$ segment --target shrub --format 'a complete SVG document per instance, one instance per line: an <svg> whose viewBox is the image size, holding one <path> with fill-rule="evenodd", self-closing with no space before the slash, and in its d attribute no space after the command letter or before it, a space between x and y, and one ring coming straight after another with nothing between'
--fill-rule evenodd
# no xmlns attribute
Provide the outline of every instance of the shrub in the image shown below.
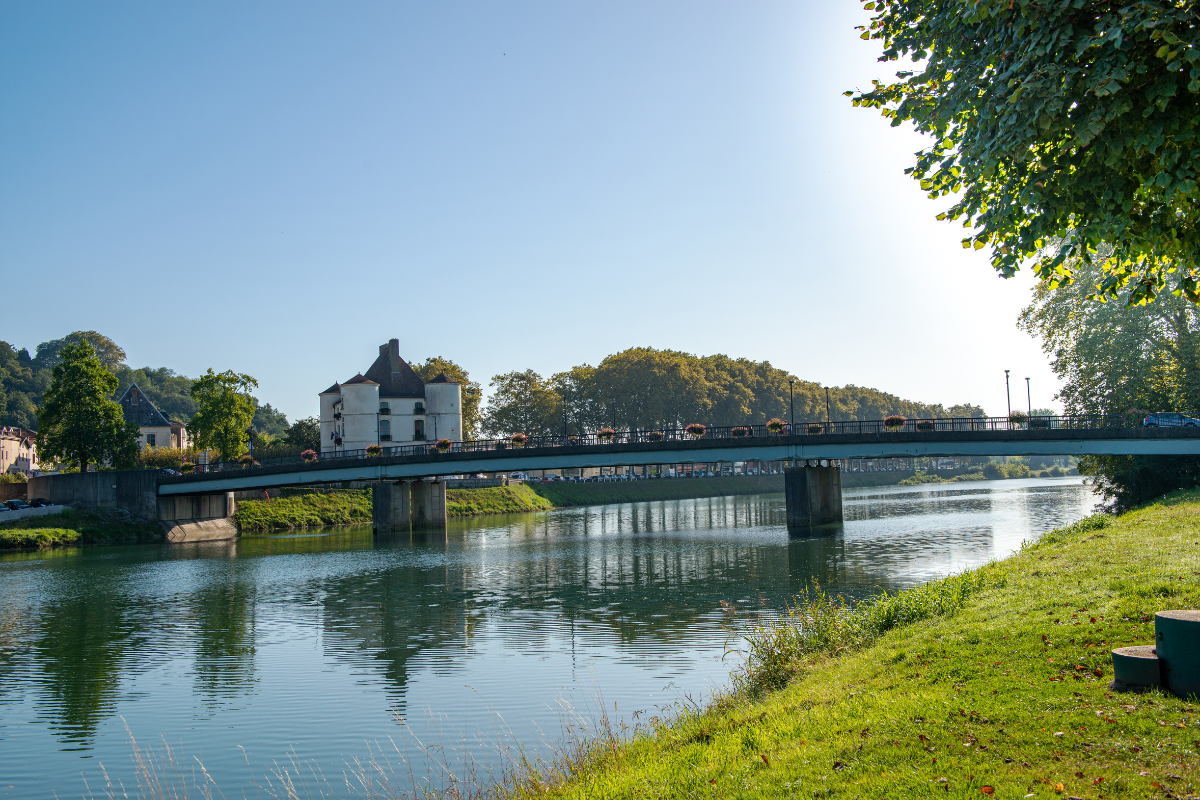
<svg viewBox="0 0 1200 800"><path fill-rule="evenodd" d="M1030 470L1027 465L1020 463L1007 463L1004 468L1005 476L1009 478L1021 478L1030 476Z"/></svg>
<svg viewBox="0 0 1200 800"><path fill-rule="evenodd" d="M656 442L661 441L665 438L663 432L659 431L652 431L647 434L647 438L651 441Z"/></svg>
<svg viewBox="0 0 1200 800"><path fill-rule="evenodd" d="M376 457L381 455L383 451L382 445L378 444L371 444L366 449L366 455L369 457Z"/></svg>
<svg viewBox="0 0 1200 800"><path fill-rule="evenodd" d="M17 471L13 471L0 474L0 483L22 483L27 482L27 477L24 473Z"/></svg>
<svg viewBox="0 0 1200 800"><path fill-rule="evenodd" d="M194 469L195 465L189 462L184 462L186 463L181 464L179 468L180 471L185 474L191 473Z"/></svg>
<svg viewBox="0 0 1200 800"><path fill-rule="evenodd" d="M612 441L615 435L615 430L609 427L605 427L598 430L596 434L598 439L604 442Z"/></svg>
<svg viewBox="0 0 1200 800"><path fill-rule="evenodd" d="M812 435L821 434L824 432L824 428L822 425L815 423L809 423L806 428L807 433Z"/></svg>
<svg viewBox="0 0 1200 800"><path fill-rule="evenodd" d="M917 422L915 426L917 431L924 432L931 432L935 430L935 423L931 420L922 420Z"/></svg>
<svg viewBox="0 0 1200 800"><path fill-rule="evenodd" d="M139 463L142 468L165 469L180 469L183 463L190 460L194 461L198 452L193 448L182 449L169 447L145 448L139 455Z"/></svg>
<svg viewBox="0 0 1200 800"><path fill-rule="evenodd" d="M243 468L251 466L254 462L253 458L249 453L239 456L237 461Z"/></svg>
<svg viewBox="0 0 1200 800"><path fill-rule="evenodd" d="M301 456L305 463L313 463L318 461L317 453L313 449L309 449L302 452Z"/></svg>
<svg viewBox="0 0 1200 800"><path fill-rule="evenodd" d="M749 429L745 427L734 427L731 431L731 435L737 438L743 438L749 435Z"/></svg>
<svg viewBox="0 0 1200 800"><path fill-rule="evenodd" d="M685 430L692 438L699 438L705 435L706 431L706 426L698 423L692 423L686 426Z"/></svg>
<svg viewBox="0 0 1200 800"><path fill-rule="evenodd" d="M441 438L436 441L435 446L439 452L447 452L453 447L453 442L446 438Z"/></svg>
<svg viewBox="0 0 1200 800"><path fill-rule="evenodd" d="M1061 477L1067 474L1066 470L1062 467L1057 465L1053 465L1049 470L1050 476L1055 477Z"/></svg>
<svg viewBox="0 0 1200 800"><path fill-rule="evenodd" d="M884 419L884 425L887 430L896 430L904 427L908 420L904 416L898 415L890 415Z"/></svg>
<svg viewBox="0 0 1200 800"><path fill-rule="evenodd" d="M993 480L1005 478L1006 474L1004 470L1000 465L993 462L990 462L982 466L982 472L987 479Z"/></svg>
<svg viewBox="0 0 1200 800"><path fill-rule="evenodd" d="M777 434L786 429L786 423L782 420L778 418L773 418L768 421L766 426L769 431Z"/></svg>

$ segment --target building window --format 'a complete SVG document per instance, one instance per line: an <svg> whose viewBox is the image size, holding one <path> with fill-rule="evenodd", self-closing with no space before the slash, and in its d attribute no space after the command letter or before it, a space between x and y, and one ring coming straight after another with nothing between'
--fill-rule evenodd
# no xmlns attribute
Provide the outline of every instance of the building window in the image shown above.
<svg viewBox="0 0 1200 800"><path fill-rule="evenodd" d="M156 434L150 433L146 435L146 445L152 448L156 446Z"/></svg>
<svg viewBox="0 0 1200 800"><path fill-rule="evenodd" d="M379 414L384 415L390 415L390 405L386 402L381 402L379 409Z"/></svg>
<svg viewBox="0 0 1200 800"><path fill-rule="evenodd" d="M419 414L417 415L425 414L425 408L423 402L419 401L414 404L414 414Z"/></svg>
<svg viewBox="0 0 1200 800"><path fill-rule="evenodd" d="M391 441L390 420L379 420L379 429L380 439L384 441Z"/></svg>
<svg viewBox="0 0 1200 800"><path fill-rule="evenodd" d="M424 420L414 420L414 440L425 440L425 427Z"/></svg>

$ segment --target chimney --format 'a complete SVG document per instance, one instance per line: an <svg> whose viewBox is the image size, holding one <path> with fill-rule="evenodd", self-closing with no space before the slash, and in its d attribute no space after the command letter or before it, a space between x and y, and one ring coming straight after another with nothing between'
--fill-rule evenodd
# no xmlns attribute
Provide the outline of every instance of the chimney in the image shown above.
<svg viewBox="0 0 1200 800"><path fill-rule="evenodd" d="M395 373L399 371L400 360L398 339L394 338L389 340L387 347L390 367L391 372Z"/></svg>

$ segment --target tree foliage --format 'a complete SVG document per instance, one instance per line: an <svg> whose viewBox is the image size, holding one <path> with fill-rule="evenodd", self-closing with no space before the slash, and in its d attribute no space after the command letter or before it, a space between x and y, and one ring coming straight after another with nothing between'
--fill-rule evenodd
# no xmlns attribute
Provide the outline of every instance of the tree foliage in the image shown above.
<svg viewBox="0 0 1200 800"><path fill-rule="evenodd" d="M258 384L251 376L228 371L218 374L209 368L204 376L193 384L191 393L197 405L197 412L186 427L196 447L216 449L221 460L230 460L244 452L257 404L248 392Z"/></svg>
<svg viewBox="0 0 1200 800"><path fill-rule="evenodd" d="M1165 293L1153 304L1125 306L1117 303L1097 304L1088 300L1087 285L1098 277L1099 263L1073 265L1082 278L1074 284L1054 291L1043 285L1035 290L1032 303L1022 312L1018 326L1038 338L1063 386L1058 395L1068 414L1126 414L1133 424L1147 411L1176 410L1191 414L1200 413L1200 317L1195 306L1184 298ZM1117 509L1129 508L1174 489L1195 486L1200 478L1200 458L1185 456L1090 456L1080 459L1079 472L1093 476L1096 489Z"/></svg>
<svg viewBox="0 0 1200 800"><path fill-rule="evenodd" d="M1191 0L1146 0L1123 3L1083 0L869 0L864 7L875 12L861 37L882 42L882 61L913 60L915 69L896 72L896 80L853 95L854 104L881 109L895 126L908 121L933 139L909 171L932 198L962 193L942 218L960 220L975 232L963 240L964 247L992 246L991 261L997 272L1009 278L1030 257L1040 278L1053 288L1076 280L1076 265L1099 263L1098 296L1139 304L1159 296L1171 272L1172 291L1200 303L1200 191L1196 185L1200 168L1200 16Z"/></svg>
<svg viewBox="0 0 1200 800"><path fill-rule="evenodd" d="M52 373L52 381L45 393L44 403L38 412L38 428L37 445L39 457L43 461L70 460L79 465L80 471L86 471L90 464L108 462L119 468L134 466L138 455L138 426L134 423L125 421L123 410L111 397L118 380L104 365L91 345L85 341L66 344L58 351Z"/></svg>
<svg viewBox="0 0 1200 800"><path fill-rule="evenodd" d="M482 390L479 383L471 381L468 372L456 363L440 356L428 357L422 365L412 364L414 370L423 381L430 382L440 374L444 374L451 380L461 384L463 436L466 439L476 438L480 435Z"/></svg>
<svg viewBox="0 0 1200 800"><path fill-rule="evenodd" d="M565 426L568 434L592 433L602 426L615 424L619 430L680 428L694 421L715 425L764 424L773 417L789 418L789 380L793 382L796 422L826 419L826 390L817 383L800 380L768 363L719 355L698 357L684 352L638 347L609 356L596 367L581 365L546 379L531 369L494 376L483 428L487 434L498 436L521 432L530 435L560 435ZM944 418L950 416L983 416L982 408L969 405L950 407L915 403L877 390L850 385L829 388L829 411L832 420L880 419L895 412L912 418Z"/></svg>

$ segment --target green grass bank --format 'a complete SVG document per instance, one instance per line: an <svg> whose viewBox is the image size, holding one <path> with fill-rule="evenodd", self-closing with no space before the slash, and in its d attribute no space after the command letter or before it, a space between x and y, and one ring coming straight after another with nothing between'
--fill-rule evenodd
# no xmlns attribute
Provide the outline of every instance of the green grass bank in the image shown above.
<svg viewBox="0 0 1200 800"><path fill-rule="evenodd" d="M972 797L1025 798L1182 797L1196 795L1200 778L1200 704L1161 693L1119 694L1109 689L1112 647L1152 642L1154 611L1200 606L1200 492L1177 493L1116 519L1096 517L1044 536L1004 561L849 609L836 599L817 595L803 600L778 623L752 632L750 659L734 680L735 690L706 709L681 709L672 720L644 723L629 742L600 738L538 778L527 772L508 784L505 794L584 798L838 797L847 798Z"/></svg>
<svg viewBox="0 0 1200 800"><path fill-rule="evenodd" d="M120 510L78 510L69 508L60 513L0 523L0 550L33 549L80 545L119 544L143 543L161 541L163 537L161 526L156 522L143 520Z"/></svg>

